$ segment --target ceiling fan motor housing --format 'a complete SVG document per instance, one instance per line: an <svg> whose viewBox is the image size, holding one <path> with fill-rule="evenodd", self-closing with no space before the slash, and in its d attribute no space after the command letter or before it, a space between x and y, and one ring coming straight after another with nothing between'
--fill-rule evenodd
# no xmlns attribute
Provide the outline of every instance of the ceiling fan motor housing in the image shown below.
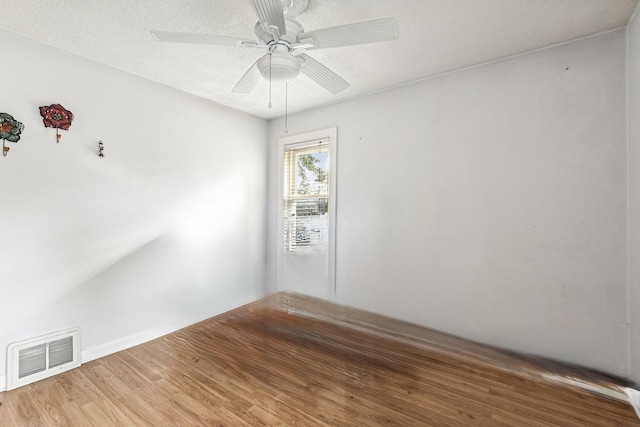
<svg viewBox="0 0 640 427"><path fill-rule="evenodd" d="M296 43L298 35L304 31L300 23L290 19L285 19L286 27L286 34L283 34L276 38L269 32L265 30L261 22L258 22L254 28L257 37L266 43L269 47L270 52L258 60L257 65L261 75L267 80L271 80L272 83L285 83L293 80L298 76L301 66L300 61L291 54L291 44Z"/></svg>
<svg viewBox="0 0 640 427"><path fill-rule="evenodd" d="M265 29L263 23L259 21L254 25L254 32L259 40L263 41L267 45L279 41L291 44L296 43L297 36L305 31L300 23L291 19L285 19L286 33L279 35L279 40L276 40L269 29Z"/></svg>

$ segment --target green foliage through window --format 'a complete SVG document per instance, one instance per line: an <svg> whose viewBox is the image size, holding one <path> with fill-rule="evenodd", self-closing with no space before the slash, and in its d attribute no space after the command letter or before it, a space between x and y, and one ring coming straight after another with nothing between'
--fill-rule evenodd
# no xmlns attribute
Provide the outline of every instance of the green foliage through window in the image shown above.
<svg viewBox="0 0 640 427"><path fill-rule="evenodd" d="M318 193L321 188L326 188L328 175L326 169L326 160L323 166L320 158L313 154L306 154L298 156L297 166L298 182L298 194L312 194L312 181L315 183L313 187Z"/></svg>

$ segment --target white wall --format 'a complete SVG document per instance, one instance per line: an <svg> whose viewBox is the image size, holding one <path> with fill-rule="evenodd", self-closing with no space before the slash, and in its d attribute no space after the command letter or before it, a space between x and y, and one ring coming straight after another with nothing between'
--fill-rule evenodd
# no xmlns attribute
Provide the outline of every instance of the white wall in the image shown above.
<svg viewBox="0 0 640 427"><path fill-rule="evenodd" d="M150 339L264 296L266 164L266 121L258 119L38 43L1 30L5 61L0 72L1 89L0 112L11 113L26 126L23 136L6 157L0 157L0 292L0 381L4 379L7 344L71 326L81 326L84 361ZM56 145L54 129L44 127L37 107L59 102L76 115L71 128ZM106 158L97 157L97 140L104 140Z"/></svg>
<svg viewBox="0 0 640 427"><path fill-rule="evenodd" d="M618 31L469 69L289 117L289 135L338 125L337 302L406 320L493 345L585 365L620 375L628 376L626 254L626 160L625 31ZM275 254L276 141L283 133L283 120L270 121L268 254ZM275 261L271 258L268 269L269 287L275 289Z"/></svg>
<svg viewBox="0 0 640 427"><path fill-rule="evenodd" d="M640 118L640 18L637 10L628 27L628 59L629 63L628 78L629 109L628 113L629 131L629 205L630 247L629 255L630 269L630 316L631 332L630 336L631 352L631 378L640 385Z"/></svg>

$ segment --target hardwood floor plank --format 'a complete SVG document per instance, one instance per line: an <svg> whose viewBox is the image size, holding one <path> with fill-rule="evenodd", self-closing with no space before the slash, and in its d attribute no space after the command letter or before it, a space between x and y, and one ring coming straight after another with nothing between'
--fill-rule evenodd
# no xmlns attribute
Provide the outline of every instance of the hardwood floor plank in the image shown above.
<svg viewBox="0 0 640 427"><path fill-rule="evenodd" d="M72 402L61 405L61 411L68 415L69 421L69 426L76 426L81 423L87 427L101 427L88 418L82 410L76 403Z"/></svg>
<svg viewBox="0 0 640 427"><path fill-rule="evenodd" d="M15 423L11 414L11 412L7 406L6 405L3 409L2 404L0 401L0 426L10 425L14 425Z"/></svg>

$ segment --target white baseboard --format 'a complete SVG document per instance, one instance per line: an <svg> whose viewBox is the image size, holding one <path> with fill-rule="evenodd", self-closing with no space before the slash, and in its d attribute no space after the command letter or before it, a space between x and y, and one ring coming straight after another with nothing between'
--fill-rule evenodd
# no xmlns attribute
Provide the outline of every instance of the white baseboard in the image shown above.
<svg viewBox="0 0 640 427"><path fill-rule="evenodd" d="M0 375L0 392L6 391L7 390L7 386L6 375Z"/></svg>
<svg viewBox="0 0 640 427"><path fill-rule="evenodd" d="M155 329L135 334L93 347L82 349L81 354L81 363L86 363L91 361L144 343L168 334L176 331L179 327L172 326L162 329Z"/></svg>
<svg viewBox="0 0 640 427"><path fill-rule="evenodd" d="M630 388L626 388L625 391L628 395L630 404L632 405L639 419L640 419L640 391L635 389Z"/></svg>

